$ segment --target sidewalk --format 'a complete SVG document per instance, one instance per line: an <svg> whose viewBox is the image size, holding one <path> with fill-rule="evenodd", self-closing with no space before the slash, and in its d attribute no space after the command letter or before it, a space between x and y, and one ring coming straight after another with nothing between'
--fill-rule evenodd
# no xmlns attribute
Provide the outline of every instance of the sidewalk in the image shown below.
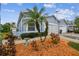
<svg viewBox="0 0 79 59"><path fill-rule="evenodd" d="M79 40L70 38L68 37L66 37L62 35L60 35L60 38L64 38L62 39L70 41L77 43L79 43Z"/></svg>

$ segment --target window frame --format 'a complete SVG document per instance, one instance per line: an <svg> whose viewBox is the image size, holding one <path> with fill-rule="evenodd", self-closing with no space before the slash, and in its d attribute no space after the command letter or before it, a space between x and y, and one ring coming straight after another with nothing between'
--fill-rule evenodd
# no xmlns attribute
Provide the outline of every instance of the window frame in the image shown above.
<svg viewBox="0 0 79 59"><path fill-rule="evenodd" d="M28 31L35 31L35 23L33 22L31 22L29 23L28 24ZM30 23L32 24L30 26ZM31 30L31 28L32 28L32 29Z"/></svg>

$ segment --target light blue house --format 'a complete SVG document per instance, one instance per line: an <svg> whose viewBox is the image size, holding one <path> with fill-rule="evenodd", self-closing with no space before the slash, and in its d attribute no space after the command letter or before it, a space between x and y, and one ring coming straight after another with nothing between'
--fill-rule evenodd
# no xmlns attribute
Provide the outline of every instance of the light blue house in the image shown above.
<svg viewBox="0 0 79 59"><path fill-rule="evenodd" d="M34 23L32 21L29 25L28 20L31 18L27 15L26 15L28 11L26 10L24 11L23 11L20 13L17 25L17 32L16 32L18 36L23 33L28 33L37 32L37 30ZM48 29L49 27L48 32L48 34L52 33L50 32L58 34L61 28L59 27L66 28L65 26L67 25L62 26L60 26L61 24L59 23L62 23L62 25L64 24L58 20L54 15L50 15L52 16L48 16L47 18L48 24ZM40 29L42 32L45 31L45 22L42 22L42 27L41 25ZM67 29L62 30L63 34L64 32L65 34ZM42 29L41 30L41 28L42 28Z"/></svg>

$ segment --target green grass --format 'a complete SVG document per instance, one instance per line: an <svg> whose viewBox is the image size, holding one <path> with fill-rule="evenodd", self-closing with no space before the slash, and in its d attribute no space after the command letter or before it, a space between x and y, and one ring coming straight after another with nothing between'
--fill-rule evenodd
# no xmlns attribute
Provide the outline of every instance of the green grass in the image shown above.
<svg viewBox="0 0 79 59"><path fill-rule="evenodd" d="M71 42L69 42L68 45L73 48L79 51L79 43Z"/></svg>

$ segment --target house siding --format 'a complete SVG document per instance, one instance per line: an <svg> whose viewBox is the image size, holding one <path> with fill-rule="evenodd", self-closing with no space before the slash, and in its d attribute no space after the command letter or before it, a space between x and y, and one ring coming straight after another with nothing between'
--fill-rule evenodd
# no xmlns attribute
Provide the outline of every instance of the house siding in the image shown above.
<svg viewBox="0 0 79 59"><path fill-rule="evenodd" d="M49 27L48 31L50 35L51 32L54 33L58 34L58 21L53 17L55 16L52 16L47 18L48 22L48 29Z"/></svg>

